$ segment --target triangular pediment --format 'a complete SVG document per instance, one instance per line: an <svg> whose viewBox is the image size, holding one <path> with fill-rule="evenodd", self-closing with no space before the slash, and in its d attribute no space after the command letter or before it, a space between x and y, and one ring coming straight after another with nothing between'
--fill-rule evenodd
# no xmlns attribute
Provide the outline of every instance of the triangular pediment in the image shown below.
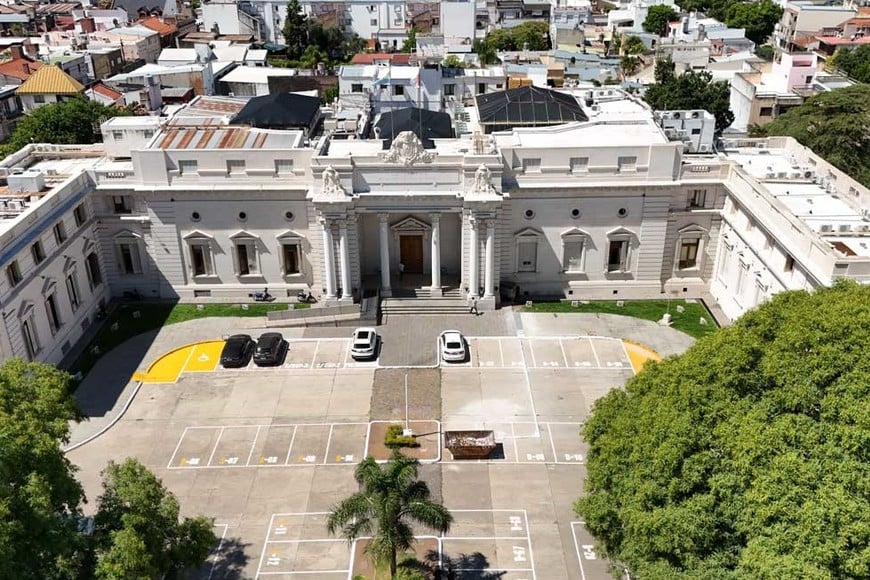
<svg viewBox="0 0 870 580"><path fill-rule="evenodd" d="M198 240L209 241L213 240L213 236L209 235L198 230L195 230L183 236L183 239L188 240Z"/></svg>
<svg viewBox="0 0 870 580"><path fill-rule="evenodd" d="M41 289L41 293L45 296L49 294L55 289L56 285L56 281L52 278L46 278Z"/></svg>
<svg viewBox="0 0 870 580"><path fill-rule="evenodd" d="M697 224L690 224L678 230L678 233L683 234L694 234L705 235L709 232L706 229Z"/></svg>
<svg viewBox="0 0 870 580"><path fill-rule="evenodd" d="M302 235L292 230L286 230L275 237L279 240L286 241L298 241L304 238Z"/></svg>
<svg viewBox="0 0 870 580"><path fill-rule="evenodd" d="M392 225L391 230L398 232L414 232L427 231L431 230L431 225L423 221L412 216L408 216Z"/></svg>
<svg viewBox="0 0 870 580"><path fill-rule="evenodd" d="M32 313L34 306L34 302L26 300L21 303L17 314L20 319L24 319L25 318Z"/></svg>
<svg viewBox="0 0 870 580"><path fill-rule="evenodd" d="M244 230L240 230L228 236L231 240L244 240L246 239L255 240L260 238L256 235Z"/></svg>
<svg viewBox="0 0 870 580"><path fill-rule="evenodd" d="M76 263L76 262L73 258L67 257L66 256L63 267L63 272L67 274L73 269Z"/></svg>
<svg viewBox="0 0 870 580"><path fill-rule="evenodd" d="M576 227L573 227L564 231L560 234L562 238L569 237L591 237L588 233Z"/></svg>
<svg viewBox="0 0 870 580"><path fill-rule="evenodd" d="M638 236L634 232L624 227L619 227L614 229L607 232L607 237L623 236L636 238Z"/></svg>
<svg viewBox="0 0 870 580"><path fill-rule="evenodd" d="M543 236L543 233L535 228L528 227L518 231L514 233L514 237L519 238L538 238Z"/></svg>
<svg viewBox="0 0 870 580"><path fill-rule="evenodd" d="M84 241L82 249L82 254L85 256L91 252L96 250L96 246L91 238L84 237L83 239Z"/></svg>
<svg viewBox="0 0 870 580"><path fill-rule="evenodd" d="M114 235L114 239L134 239L138 240L143 239L141 235L133 231L124 229L120 231Z"/></svg>

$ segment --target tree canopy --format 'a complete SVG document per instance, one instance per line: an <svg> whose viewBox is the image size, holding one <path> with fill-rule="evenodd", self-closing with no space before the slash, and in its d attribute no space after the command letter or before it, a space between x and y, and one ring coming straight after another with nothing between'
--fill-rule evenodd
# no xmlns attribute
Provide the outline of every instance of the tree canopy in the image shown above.
<svg viewBox="0 0 870 580"><path fill-rule="evenodd" d="M818 94L806 100L803 104L788 111L764 127L751 127L751 136L790 136L866 186L870 187L870 114L870 84L857 84L852 86Z"/></svg>
<svg viewBox="0 0 870 580"><path fill-rule="evenodd" d="M690 71L678 76L675 73L674 62L669 58L656 61L655 70L656 84L651 85L644 94L644 99L654 110L677 110L700 109L706 110L716 117L716 131L721 132L733 122L734 116L730 108L730 86L728 81L713 81L712 75L707 71Z"/></svg>
<svg viewBox="0 0 870 580"><path fill-rule="evenodd" d="M111 461L104 472L104 492L98 500L98 510L95 518L94 541L96 545L96 577L108 580L116 578L185 578L184 572L203 563L217 540L212 530L214 524L210 519L202 517L179 519L179 505L176 499L151 472L135 459L128 459L118 465Z"/></svg>
<svg viewBox="0 0 870 580"><path fill-rule="evenodd" d="M495 29L487 34L486 41L488 45L500 51L508 51L521 50L525 47L531 51L541 51L550 49L549 30L546 22L529 21L512 28L505 28Z"/></svg>
<svg viewBox="0 0 870 580"><path fill-rule="evenodd" d="M615 390L598 401L583 431L589 447L585 496L574 507L610 557L628 567L633 577L680 579L825 579L870 577L870 417L867 402L870 398L870 287L842 281L831 288L781 293L727 327L699 341L683 354L649 366L627 382L625 390Z"/></svg>
<svg viewBox="0 0 870 580"><path fill-rule="evenodd" d="M93 535L85 535L81 505L85 500L83 489L74 476L76 469L65 456L60 444L69 440L69 423L83 418L68 388L72 376L50 365L11 359L0 364L0 489L0 577L21 580L75 580L79 578L179 578L185 568L200 566L216 543L211 521L201 518L178 520L178 502L148 470L132 459L120 465L110 464L106 472L105 492L99 502Z"/></svg>
<svg viewBox="0 0 870 580"><path fill-rule="evenodd" d="M667 5L655 5L649 7L646 18L642 24L644 31L661 36L666 36L668 32L668 24L673 21L677 20L678 14L674 9Z"/></svg>
<svg viewBox="0 0 870 580"><path fill-rule="evenodd" d="M412 523L443 533L448 532L453 518L449 511L430 497L430 491L426 483L417 479L419 460L404 456L396 449L389 462L382 466L370 455L355 468L355 478L361 490L338 503L328 516L327 525L330 534L339 533L350 542L364 535L373 537L365 549L376 561L388 561L392 578L397 576L397 555L411 548L415 540Z"/></svg>
<svg viewBox="0 0 870 580"><path fill-rule="evenodd" d="M289 0L287 7L287 13L282 31L287 49L287 58L290 60L298 60L303 54L309 43L308 32L308 18L303 12L298 0Z"/></svg>
<svg viewBox="0 0 870 580"><path fill-rule="evenodd" d="M864 44L852 49L844 48L838 49L834 55L831 64L861 83L870 83L870 44Z"/></svg>
<svg viewBox="0 0 870 580"><path fill-rule="evenodd" d="M0 471L4 475L0 480L0 577L23 579L60 579L75 578L83 556L77 530L84 493L74 476L75 469L60 449L59 442L69 440L69 421L80 420L82 415L68 391L71 376L49 365L25 362L19 359L11 359L0 365Z"/></svg>
<svg viewBox="0 0 870 580"><path fill-rule="evenodd" d="M730 2L727 8L725 20L726 25L733 28L745 28L746 37L757 44L763 44L772 33L776 24L780 21L784 10L772 0L758 0L750 2Z"/></svg>
<svg viewBox="0 0 870 580"><path fill-rule="evenodd" d="M89 144L101 141L99 124L112 117L132 115L131 110L127 108L109 107L82 97L77 97L63 102L44 105L23 117L16 127L7 143L2 146L2 155L8 155L31 143L76 144Z"/></svg>
<svg viewBox="0 0 870 580"><path fill-rule="evenodd" d="M365 49L366 42L356 34L346 35L336 26L324 27L321 22L304 14L298 0L289 0L283 31L287 52L286 65L304 68L315 68L320 61L329 66L346 62L355 54Z"/></svg>

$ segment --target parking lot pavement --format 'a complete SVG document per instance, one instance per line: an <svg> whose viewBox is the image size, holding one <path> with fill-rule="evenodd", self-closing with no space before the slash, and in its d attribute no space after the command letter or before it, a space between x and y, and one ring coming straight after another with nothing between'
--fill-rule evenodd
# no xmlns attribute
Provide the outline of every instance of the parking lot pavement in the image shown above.
<svg viewBox="0 0 870 580"><path fill-rule="evenodd" d="M463 363L440 363L444 366L488 368L496 369L505 368L555 369L596 370L603 369L607 370L630 369L631 363L621 341L617 339L602 337L539 337L527 338L505 337L468 337L468 343L470 355L469 360Z"/></svg>
<svg viewBox="0 0 870 580"><path fill-rule="evenodd" d="M257 570L257 577L263 576L296 577L314 577L325 580L346 580L350 574L350 548L347 542L340 538L330 537L326 532L326 513L282 513L272 514L266 534L266 539Z"/></svg>

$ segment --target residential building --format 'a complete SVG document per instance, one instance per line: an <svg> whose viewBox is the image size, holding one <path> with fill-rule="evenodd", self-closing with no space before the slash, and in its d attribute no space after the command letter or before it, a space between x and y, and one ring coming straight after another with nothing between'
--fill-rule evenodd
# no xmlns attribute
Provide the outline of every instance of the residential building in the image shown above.
<svg viewBox="0 0 870 580"><path fill-rule="evenodd" d="M774 45L778 51L789 52L800 50L802 46L796 42L799 37L809 34L815 35L825 28L835 27L855 17L858 13L856 8L847 4L818 4L810 0L790 0L785 3L783 15L773 34Z"/></svg>
<svg viewBox="0 0 870 580"><path fill-rule="evenodd" d="M95 82L87 87L84 93L87 98L91 100L107 106L125 105L124 94L120 91L116 90L101 82Z"/></svg>
<svg viewBox="0 0 870 580"><path fill-rule="evenodd" d="M224 34L234 34L249 35L257 41L263 40L263 27L262 18L256 11L250 2L241 2L216 0L202 4L202 29L213 32L219 35Z"/></svg>
<svg viewBox="0 0 870 580"><path fill-rule="evenodd" d="M0 62L0 82L3 85L19 85L26 81L37 70L43 65L43 63L27 54L22 44L14 44L9 47L11 57L7 60Z"/></svg>
<svg viewBox="0 0 870 580"><path fill-rule="evenodd" d="M815 94L851 85L851 81L845 77L820 73L818 56L813 53L781 53L779 62L769 63L746 64L749 70L735 74L731 82L730 107L735 117L732 128L738 131L746 131L750 125L763 125L775 119L788 110L801 104L809 97Z"/></svg>
<svg viewBox="0 0 870 580"><path fill-rule="evenodd" d="M4 141L10 137L15 127L23 114L23 110L21 103L16 94L18 85L6 85L0 87L0 140Z"/></svg>
<svg viewBox="0 0 870 580"><path fill-rule="evenodd" d="M160 44L162 48L175 47L177 38L179 33L178 29L174 22L161 18L152 16L147 18L140 19L138 23L143 26L157 32L160 38Z"/></svg>
<svg viewBox="0 0 870 580"><path fill-rule="evenodd" d="M16 89L16 94L21 101L24 111L30 112L47 104L62 102L83 94L84 86L69 75L56 65L47 65L40 68L26 81Z"/></svg>
<svg viewBox="0 0 870 580"><path fill-rule="evenodd" d="M220 83L219 93L231 96L261 96L271 94L277 87L276 82L285 79L296 76L298 72L294 69L275 68L258 66L237 66L221 78Z"/></svg>

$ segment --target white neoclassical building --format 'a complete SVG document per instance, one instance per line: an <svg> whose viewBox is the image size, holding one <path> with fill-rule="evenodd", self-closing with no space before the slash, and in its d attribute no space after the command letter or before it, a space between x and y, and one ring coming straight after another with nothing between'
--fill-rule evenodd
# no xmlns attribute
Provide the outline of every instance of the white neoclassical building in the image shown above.
<svg viewBox="0 0 870 580"><path fill-rule="evenodd" d="M395 296L435 295L462 304L476 298L481 308L494 308L516 298L628 299L670 297L705 298L733 319L780 290L827 286L840 277L870 282L870 191L788 138L726 141L716 150L690 155L678 131L664 128L644 105L609 88L593 93L528 96L546 114L531 113L512 97L464 107L462 122L474 130L461 138L433 138L424 145L414 133L400 133L391 141L338 138L335 134L233 125L227 121L245 104L239 99L201 97L170 119L118 118L103 124L104 145L87 146L30 145L0 163L4 217L0 222L0 311L0 354L58 362L93 321L100 304L133 289L145 298L191 301L249 301L248 294L266 288L280 300L292 302L300 290L313 291L322 306L352 302L364 295Z"/></svg>

